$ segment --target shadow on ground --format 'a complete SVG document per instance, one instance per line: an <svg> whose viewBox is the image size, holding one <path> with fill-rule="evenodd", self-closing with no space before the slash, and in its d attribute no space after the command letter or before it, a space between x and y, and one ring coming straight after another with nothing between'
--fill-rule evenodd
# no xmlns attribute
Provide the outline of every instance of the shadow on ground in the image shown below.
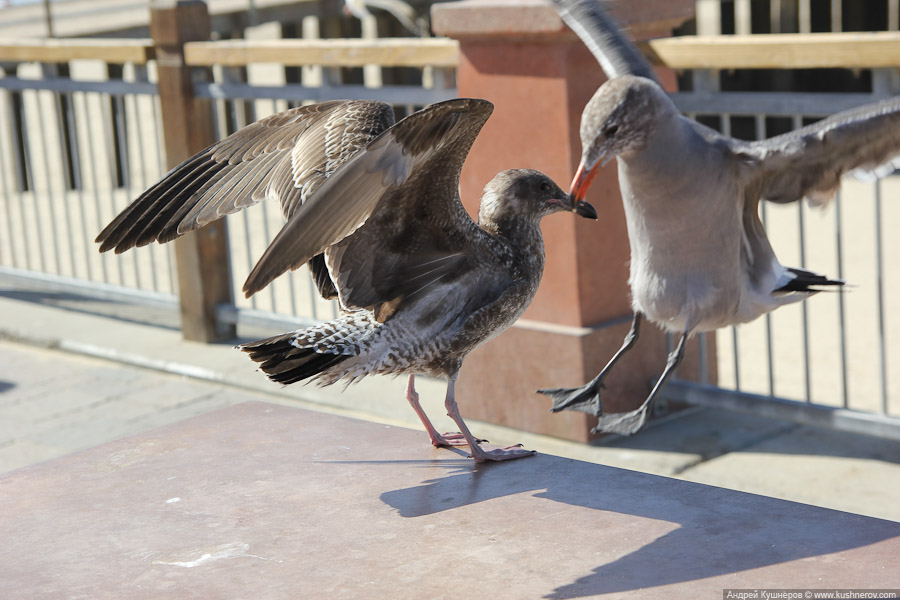
<svg viewBox="0 0 900 600"><path fill-rule="evenodd" d="M854 433L801 425L764 417L710 408L698 408L676 413L661 422L653 423L640 433L631 437L611 436L593 443L598 446L629 450L697 454L705 461L733 452L752 451L788 455L803 455L870 459L900 464L900 444L892 440Z"/></svg>
<svg viewBox="0 0 900 600"><path fill-rule="evenodd" d="M176 330L180 329L180 319L177 309L177 305L173 303L173 310L144 305L139 305L84 296L67 292L27 289L12 287L0 288L0 297L47 306L63 310L111 318L127 322Z"/></svg>
<svg viewBox="0 0 900 600"><path fill-rule="evenodd" d="M485 465L469 472L453 472L442 478L429 480L416 487L385 492L380 498L406 518L416 518L516 494L533 492L535 497L597 511L596 530L589 533L596 542L595 549L580 543L580 559L587 555L619 557L600 564L576 580L560 586L543 597L551 599L576 598L661 586L714 577L856 548L900 536L900 523L897 523L656 476L544 455L501 465ZM614 533L607 528L623 525L616 513L678 524L677 528L655 539L638 540L643 528L632 526L624 540L620 526ZM637 542L643 544L637 552L625 550ZM829 536L822 528L843 533ZM548 557L548 561L565 560L563 556ZM536 515L522 515L524 522Z"/></svg>

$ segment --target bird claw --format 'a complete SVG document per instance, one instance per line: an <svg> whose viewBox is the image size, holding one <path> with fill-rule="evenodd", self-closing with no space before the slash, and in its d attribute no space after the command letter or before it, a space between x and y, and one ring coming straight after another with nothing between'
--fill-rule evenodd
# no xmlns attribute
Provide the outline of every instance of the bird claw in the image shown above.
<svg viewBox="0 0 900 600"><path fill-rule="evenodd" d="M613 433L621 435L633 435L642 429L646 423L649 412L646 407L641 407L633 411L621 413L613 413L598 415L598 423L596 427L592 429L592 433Z"/></svg>
<svg viewBox="0 0 900 600"><path fill-rule="evenodd" d="M566 410L572 410L599 417L602 413L602 403L599 390L605 387L601 381L598 385L587 384L578 388L562 388L537 390L540 393L548 396L554 401L549 411L554 413Z"/></svg>
<svg viewBox="0 0 900 600"><path fill-rule="evenodd" d="M449 433L448 431L432 439L432 444L436 447L444 447L465 446L469 445L463 434L458 432ZM483 443L488 442L488 440L482 439L476 439L476 443Z"/></svg>
<svg viewBox="0 0 900 600"><path fill-rule="evenodd" d="M533 456L537 453L532 450L526 450L522 448L522 443L510 446L488 450L484 450L480 448L474 449L472 453L469 457L474 459L475 463L480 463L488 461L504 461Z"/></svg>

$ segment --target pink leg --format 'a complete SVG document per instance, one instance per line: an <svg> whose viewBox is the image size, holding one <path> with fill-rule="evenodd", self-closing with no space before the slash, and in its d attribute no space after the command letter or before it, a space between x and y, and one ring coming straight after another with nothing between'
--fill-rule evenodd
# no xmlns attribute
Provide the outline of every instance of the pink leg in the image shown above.
<svg viewBox="0 0 900 600"><path fill-rule="evenodd" d="M438 447L463 446L469 443L461 433L447 433L441 434L437 432L422 408L419 402L419 396L415 389L414 385L415 375L410 373L406 393L406 398L420 419L424 426L433 446Z"/></svg>
<svg viewBox="0 0 900 600"><path fill-rule="evenodd" d="M459 373L454 373L449 377L445 404L448 414L455 422L470 446L471 456L476 462L510 460L534 455L535 451L525 450L518 445L488 450L482 449L479 445L479 441L472 435L459 412L455 397L455 382Z"/></svg>

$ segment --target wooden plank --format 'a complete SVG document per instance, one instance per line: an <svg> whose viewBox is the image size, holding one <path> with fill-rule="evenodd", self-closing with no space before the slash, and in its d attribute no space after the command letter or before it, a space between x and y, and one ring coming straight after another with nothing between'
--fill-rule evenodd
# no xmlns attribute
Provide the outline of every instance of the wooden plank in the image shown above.
<svg viewBox="0 0 900 600"><path fill-rule="evenodd" d="M197 0L153 0L151 4L151 34L157 46L158 66L158 82L167 164L171 168L215 141L210 103L194 95L193 77L202 73L184 64L183 49L184 42L209 39L210 23L206 4ZM216 320L216 307L220 304L234 304L227 241L227 227L224 219L220 219L175 241L175 252L182 321L182 334L185 339L206 342L234 338L234 325L219 326Z"/></svg>
<svg viewBox="0 0 900 600"><path fill-rule="evenodd" d="M113 39L22 39L20 40L6 40L0 44L0 60L9 61L31 61L51 63L60 63L78 59L94 59L116 64L126 63L145 64L156 56L152 39L135 39L131 40Z"/></svg>
<svg viewBox="0 0 900 600"><path fill-rule="evenodd" d="M291 66L319 65L329 67L358 67L366 65L419 67L424 66L455 67L459 59L459 43L455 40L440 38L419 39L413 38L385 38L376 40L356 39L302 40L234 40L210 42L192 42L185 45L185 59L187 64L194 66L210 66L214 65L233 66L270 62Z"/></svg>
<svg viewBox="0 0 900 600"><path fill-rule="evenodd" d="M872 68L900 66L900 33L893 32L849 33L729 35L723 36L686 36L652 40L642 45L642 49L654 63L677 69L713 69L762 68L783 69L808 68Z"/></svg>

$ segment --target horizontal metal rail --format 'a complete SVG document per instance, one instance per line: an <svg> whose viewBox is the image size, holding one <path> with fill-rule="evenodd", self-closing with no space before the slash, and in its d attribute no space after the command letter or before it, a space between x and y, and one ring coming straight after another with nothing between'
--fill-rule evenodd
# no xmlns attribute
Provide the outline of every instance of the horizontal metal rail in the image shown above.
<svg viewBox="0 0 900 600"><path fill-rule="evenodd" d="M822 93L758 92L721 92L713 93L691 92L680 92L670 94L679 111L687 113L708 114L752 115L763 114L770 116L823 116L850 109L879 100L888 96L860 93Z"/></svg>
<svg viewBox="0 0 900 600"><path fill-rule="evenodd" d="M900 441L900 418L830 406L794 401L772 396L760 395L678 380L668 383L661 395L669 400L700 406L723 409L770 418L784 420L800 424L864 434L877 437Z"/></svg>
<svg viewBox="0 0 900 600"><path fill-rule="evenodd" d="M289 331L311 327L321 323L323 321L315 319L257 310L248 308L240 308L233 305L222 304L216 307L216 318L218 322L245 327L251 327L269 329L280 331Z"/></svg>
<svg viewBox="0 0 900 600"><path fill-rule="evenodd" d="M37 79L13 77L0 77L0 89L6 89L12 91L26 91L30 90L43 91L49 91L66 94L76 92L101 93L115 95L135 94L144 95L157 95L157 85L151 82L141 81L132 82L115 79L106 81L89 81L58 78Z"/></svg>
<svg viewBox="0 0 900 600"><path fill-rule="evenodd" d="M128 303L167 309L178 310L178 297L174 295L98 282L10 267L0 266L0 282L4 281L15 284L26 285L30 288L58 292L67 292L100 300Z"/></svg>

